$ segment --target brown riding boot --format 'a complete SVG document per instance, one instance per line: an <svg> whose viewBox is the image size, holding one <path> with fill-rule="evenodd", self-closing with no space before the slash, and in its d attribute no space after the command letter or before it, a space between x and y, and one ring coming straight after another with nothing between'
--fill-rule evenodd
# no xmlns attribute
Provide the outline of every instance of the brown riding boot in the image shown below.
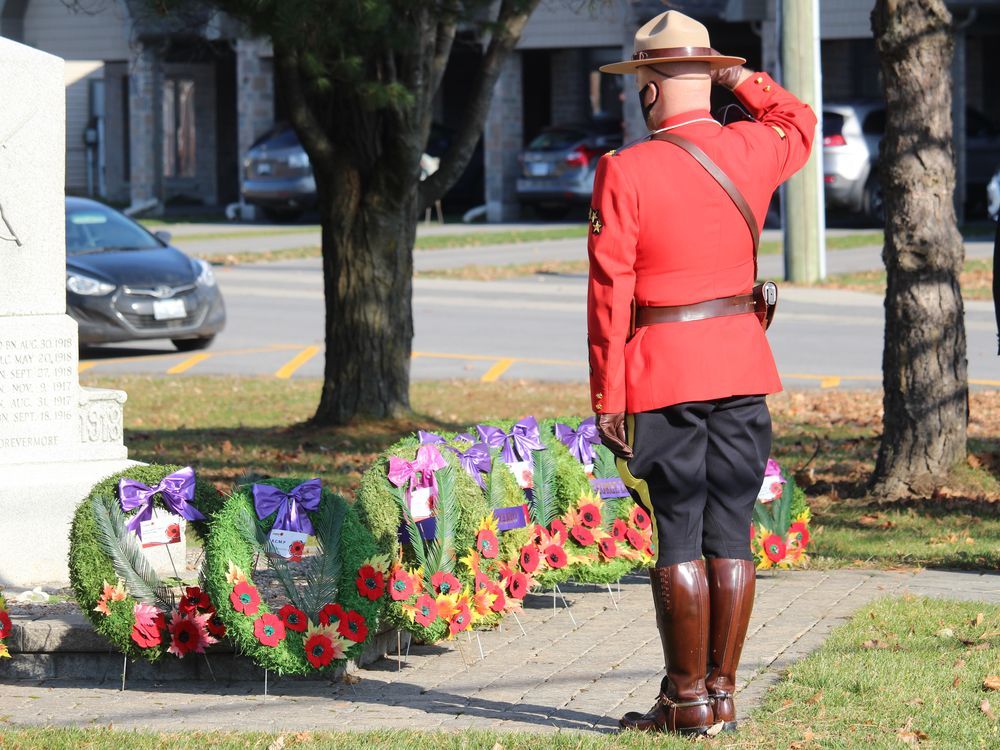
<svg viewBox="0 0 1000 750"><path fill-rule="evenodd" d="M705 666L707 658L709 607L708 589L704 560L697 560L660 568L653 568L649 571L654 599L654 604L667 672L661 684L661 692L652 708L647 713L629 712L619 722L620 728L656 732L666 731L684 734L703 734L713 723L713 715L705 683Z"/></svg>
<svg viewBox="0 0 1000 750"><path fill-rule="evenodd" d="M736 559L713 558L705 561L710 595L710 624L708 674L706 684L716 722L724 722L723 730L736 730L736 715L733 699L737 669L746 635L754 601L755 583L755 567L752 561Z"/></svg>

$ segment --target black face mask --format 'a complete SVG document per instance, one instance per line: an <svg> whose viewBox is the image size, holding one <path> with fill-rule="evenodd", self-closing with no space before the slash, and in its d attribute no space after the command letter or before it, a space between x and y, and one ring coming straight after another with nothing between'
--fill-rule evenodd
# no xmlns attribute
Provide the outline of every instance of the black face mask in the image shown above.
<svg viewBox="0 0 1000 750"><path fill-rule="evenodd" d="M640 105L642 112L644 122L649 126L649 118L652 110L658 100L659 89L655 82L651 81L638 92ZM645 102L644 92L651 87L654 93L648 105Z"/></svg>

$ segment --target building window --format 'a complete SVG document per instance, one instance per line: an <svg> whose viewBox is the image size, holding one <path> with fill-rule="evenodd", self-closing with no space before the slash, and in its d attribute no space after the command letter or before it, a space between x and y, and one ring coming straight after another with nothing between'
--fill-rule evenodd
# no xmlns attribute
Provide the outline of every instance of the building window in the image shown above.
<svg viewBox="0 0 1000 750"><path fill-rule="evenodd" d="M194 177L196 172L195 85L193 79L183 78L167 78L163 98L163 177Z"/></svg>

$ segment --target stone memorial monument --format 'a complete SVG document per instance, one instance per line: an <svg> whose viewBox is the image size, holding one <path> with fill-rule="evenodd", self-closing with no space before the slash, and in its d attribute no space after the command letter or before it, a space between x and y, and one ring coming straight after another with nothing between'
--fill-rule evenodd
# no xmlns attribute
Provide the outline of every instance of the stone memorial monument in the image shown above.
<svg viewBox="0 0 1000 750"><path fill-rule="evenodd" d="M65 96L63 60L0 37L0 305L0 587L66 582L69 524L75 507L97 481L129 465L123 439L124 392L80 387L78 379L78 335L76 322L66 313L64 174L65 168Z"/></svg>

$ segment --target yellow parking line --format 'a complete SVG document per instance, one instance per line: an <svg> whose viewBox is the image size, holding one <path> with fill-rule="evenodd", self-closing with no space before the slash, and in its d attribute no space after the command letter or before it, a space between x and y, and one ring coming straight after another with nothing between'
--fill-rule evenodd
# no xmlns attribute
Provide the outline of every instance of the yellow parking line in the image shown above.
<svg viewBox="0 0 1000 750"><path fill-rule="evenodd" d="M303 350L283 366L275 373L275 377L281 379L288 379L302 366L320 352L319 346L310 346Z"/></svg>
<svg viewBox="0 0 1000 750"><path fill-rule="evenodd" d="M79 363L78 368L78 373L81 373L95 366L97 363L93 361L84 361Z"/></svg>
<svg viewBox="0 0 1000 750"><path fill-rule="evenodd" d="M840 385L841 381L841 378L836 376L828 376L821 379L820 384L820 388L823 389L834 388Z"/></svg>
<svg viewBox="0 0 1000 750"><path fill-rule="evenodd" d="M481 378L481 382L494 382L508 369L514 364L515 360L510 358L505 358L497 361Z"/></svg>
<svg viewBox="0 0 1000 750"><path fill-rule="evenodd" d="M180 374L190 369L201 362L208 359L213 355L206 353L199 353L194 355L174 366L166 370L166 374Z"/></svg>

